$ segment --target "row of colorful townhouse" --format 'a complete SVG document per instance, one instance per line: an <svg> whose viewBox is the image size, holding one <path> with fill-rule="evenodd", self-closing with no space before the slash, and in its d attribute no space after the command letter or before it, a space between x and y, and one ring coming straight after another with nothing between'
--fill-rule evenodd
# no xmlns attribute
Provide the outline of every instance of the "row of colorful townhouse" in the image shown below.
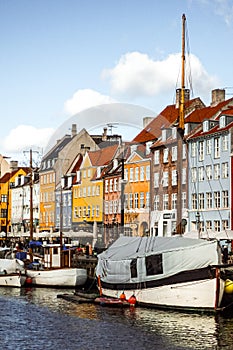
<svg viewBox="0 0 233 350"><path fill-rule="evenodd" d="M232 152L233 98L225 100L225 89L213 89L211 105L206 107L200 98L189 99L189 90L186 90L185 113L185 128L182 151L178 155L177 144L179 136L177 129L177 122L179 115L180 90L178 88L175 104L167 106L160 114L150 119L141 132L130 142L123 142L120 135L107 135L107 128L102 135L90 135L84 128L77 133L76 124L72 124L72 134L63 136L43 158L38 173L40 179L33 181L34 194L33 205L34 230L40 233L49 232L53 234L60 231L67 235L79 238L95 236L99 243L105 247L122 233L129 235L171 235L176 233L177 225L177 210L181 207L182 233L196 232L200 237L232 228ZM10 171L0 178L1 192L1 231L18 232L27 230L30 218L26 210L31 206L28 197L30 183L21 179L27 179L31 169L20 167L16 172ZM177 173L177 160L182 161L182 174ZM178 198L178 183L181 183L181 198ZM16 193L17 187L22 189ZM15 179L20 177L21 181Z"/></svg>

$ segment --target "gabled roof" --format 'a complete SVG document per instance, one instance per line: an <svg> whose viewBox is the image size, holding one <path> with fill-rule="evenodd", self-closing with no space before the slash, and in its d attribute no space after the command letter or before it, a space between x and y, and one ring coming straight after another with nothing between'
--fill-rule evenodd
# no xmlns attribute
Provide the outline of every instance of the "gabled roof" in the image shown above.
<svg viewBox="0 0 233 350"><path fill-rule="evenodd" d="M98 166L103 166L108 164L110 160L112 160L114 157L118 148L118 144L115 145L111 146L110 146L97 151L92 151L88 152L88 155L90 159L92 165L97 167Z"/></svg>
<svg viewBox="0 0 233 350"><path fill-rule="evenodd" d="M193 139L200 137L206 136L218 133L223 132L233 127L233 120L226 125L227 126L221 127L220 128L219 123L212 127L207 131L203 131L202 125L201 124L200 128L196 129L196 132L193 132L188 138L188 140ZM229 109L222 111L222 113L214 120L219 120L220 116L223 115L227 115L233 117L233 108L229 108Z"/></svg>

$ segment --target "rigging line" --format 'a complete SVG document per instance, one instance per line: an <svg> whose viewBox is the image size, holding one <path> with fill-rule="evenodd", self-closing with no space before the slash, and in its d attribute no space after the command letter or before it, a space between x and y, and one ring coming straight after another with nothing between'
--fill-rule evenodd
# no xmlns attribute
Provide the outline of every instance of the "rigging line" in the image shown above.
<svg viewBox="0 0 233 350"><path fill-rule="evenodd" d="M194 96L192 81L191 63L190 60L191 55L190 52L190 48L188 32L187 22L186 25L186 37L187 49L188 65L187 65L189 69L188 72L187 76L188 76L187 82L188 80L188 84L190 87L190 91L192 92L192 96Z"/></svg>

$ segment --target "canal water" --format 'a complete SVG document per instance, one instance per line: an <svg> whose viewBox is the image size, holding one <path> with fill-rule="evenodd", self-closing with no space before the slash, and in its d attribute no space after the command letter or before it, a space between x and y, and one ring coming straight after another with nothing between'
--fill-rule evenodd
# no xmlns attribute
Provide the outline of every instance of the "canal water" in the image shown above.
<svg viewBox="0 0 233 350"><path fill-rule="evenodd" d="M68 293L73 294L73 290L41 289L43 288L28 289L0 288L0 350L32 350L36 349L67 350L79 349L84 350L103 350L108 349L115 350L180 349L233 349L233 318L209 315L189 314L174 312L168 312L145 308L123 309L110 308L92 304L76 304L57 297L58 294Z"/></svg>

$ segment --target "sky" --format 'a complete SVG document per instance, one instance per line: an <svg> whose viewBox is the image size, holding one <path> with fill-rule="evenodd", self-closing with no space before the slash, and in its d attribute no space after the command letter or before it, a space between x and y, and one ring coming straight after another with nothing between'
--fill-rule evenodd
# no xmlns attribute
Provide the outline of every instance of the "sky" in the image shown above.
<svg viewBox="0 0 233 350"><path fill-rule="evenodd" d="M182 15L186 15L186 78L186 87L191 89L191 97L200 97L208 106L211 101L211 90L217 88L226 88L227 98L231 97L233 90L233 44L233 0L70 0L0 0L0 116L1 120L0 137L0 154L16 158L31 149L43 153L52 135L71 118L85 110L95 106L114 103L130 104L146 108L156 115L175 100L175 89L180 86ZM87 125L92 130L101 124L96 116ZM131 116L129 121L125 115L125 123L133 123ZM64 129L64 134L70 132L68 127ZM139 130L143 125L137 120Z"/></svg>

